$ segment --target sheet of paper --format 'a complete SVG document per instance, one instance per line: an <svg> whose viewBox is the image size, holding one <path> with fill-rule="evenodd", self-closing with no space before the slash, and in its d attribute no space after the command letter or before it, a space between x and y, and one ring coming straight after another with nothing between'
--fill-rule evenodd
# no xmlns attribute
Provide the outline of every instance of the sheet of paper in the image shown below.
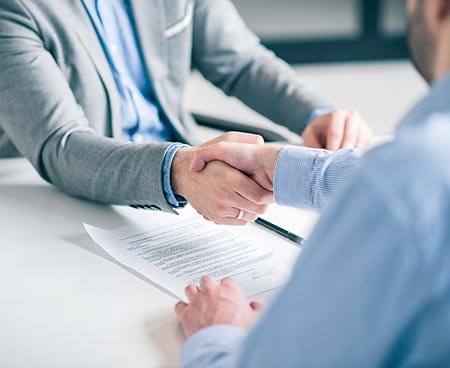
<svg viewBox="0 0 450 368"><path fill-rule="evenodd" d="M304 239L308 239L314 227L319 219L319 213L296 208L287 207L274 204L269 207L267 212L260 217L280 227L304 238Z"/></svg>
<svg viewBox="0 0 450 368"><path fill-rule="evenodd" d="M182 211L179 216L162 213L157 213L148 220L111 231L101 229L85 224L85 228L94 241L119 262L136 271L182 300L186 300L184 289L190 283L198 283L204 275L211 275L218 281L226 277L233 277L242 288L246 297L284 285L290 276L293 265L299 253L299 249L288 241L261 229L258 225L250 224L244 227L219 226L205 220L189 207Z"/></svg>

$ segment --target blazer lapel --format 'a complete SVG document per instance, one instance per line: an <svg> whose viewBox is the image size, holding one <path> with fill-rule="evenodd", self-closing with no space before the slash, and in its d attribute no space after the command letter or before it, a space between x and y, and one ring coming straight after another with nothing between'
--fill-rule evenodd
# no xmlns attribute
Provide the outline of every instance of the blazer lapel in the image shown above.
<svg viewBox="0 0 450 368"><path fill-rule="evenodd" d="M139 41L147 69L153 82L167 76L168 72L168 68L167 59L168 55L167 44L165 39L164 32L166 26L165 11L163 0L131 0L132 9L137 30Z"/></svg>
<svg viewBox="0 0 450 368"><path fill-rule="evenodd" d="M176 131L180 139L186 141L190 140L189 135L181 121L172 111L167 101L165 87L164 85L168 78L169 73L168 50L168 46L165 34L166 26L165 7L164 0L131 0L134 18L138 35L138 39L143 55L146 67L161 107Z"/></svg>
<svg viewBox="0 0 450 368"><path fill-rule="evenodd" d="M120 98L113 75L112 75L110 67L89 16L80 0L71 1L75 16L69 20L73 23L74 29L90 56L104 85L109 101L109 106L111 114L111 129L113 137L120 138L122 130L121 123L121 119Z"/></svg>

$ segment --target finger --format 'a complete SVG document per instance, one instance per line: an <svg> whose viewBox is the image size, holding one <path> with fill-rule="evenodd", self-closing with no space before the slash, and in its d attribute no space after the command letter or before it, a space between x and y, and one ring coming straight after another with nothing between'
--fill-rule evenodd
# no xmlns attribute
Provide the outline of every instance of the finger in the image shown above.
<svg viewBox="0 0 450 368"><path fill-rule="evenodd" d="M361 129L357 144L357 146L356 147L360 149L366 148L370 143L372 138L372 132L370 128L367 124L364 124Z"/></svg>
<svg viewBox="0 0 450 368"><path fill-rule="evenodd" d="M208 221L213 221L210 217L203 215L203 218Z"/></svg>
<svg viewBox="0 0 450 368"><path fill-rule="evenodd" d="M241 220L248 222L249 221L254 221L257 217L267 212L268 206L264 204L260 205L253 202L245 198L238 193L231 193L228 197L227 201L218 207L217 212L213 214L212 219L215 221L222 218L227 218ZM243 218L238 218L239 212L240 210L244 211Z"/></svg>
<svg viewBox="0 0 450 368"><path fill-rule="evenodd" d="M250 304L250 306L255 312L259 312L263 310L264 308L262 304L258 302L254 301L253 300Z"/></svg>
<svg viewBox="0 0 450 368"><path fill-rule="evenodd" d="M260 214L264 213L267 208L263 205L266 205L274 203L274 195L272 191L267 190L262 187L252 179L240 173L233 178L234 182L235 183L231 183L231 188L243 198L242 205L234 206L237 208L239 208L251 213Z"/></svg>
<svg viewBox="0 0 450 368"><path fill-rule="evenodd" d="M235 215L232 216L237 220L242 210L243 212L243 214L241 218L239 219L248 222L250 222L256 220L259 216L259 214L248 212L247 211L235 208L236 209L232 209L235 211ZM263 206L263 209L260 210L263 211L264 209L264 214L268 207L269 206Z"/></svg>
<svg viewBox="0 0 450 368"><path fill-rule="evenodd" d="M207 146L215 144L219 142L233 142L238 143L255 144L259 145L264 144L264 139L261 135L249 133L230 131L219 136L203 144L202 146Z"/></svg>
<svg viewBox="0 0 450 368"><path fill-rule="evenodd" d="M354 115L349 115L345 123L344 135L341 146L338 148L352 148L356 147L361 127L361 121Z"/></svg>
<svg viewBox="0 0 450 368"><path fill-rule="evenodd" d="M185 293L190 301L199 293L199 290L197 286L193 284L189 284L185 289Z"/></svg>
<svg viewBox="0 0 450 368"><path fill-rule="evenodd" d="M216 224L216 225L235 226L243 226L247 225L250 221L244 220L238 220L233 218L227 217L217 217L219 218L211 219L207 219L207 220Z"/></svg>
<svg viewBox="0 0 450 368"><path fill-rule="evenodd" d="M254 221L253 216L255 219L260 216L245 213L243 218L241 219L237 219L238 213L239 210L235 209L229 209L230 212L234 210L235 215L224 215L222 211L220 215L219 214L214 217L210 217L206 218L204 215L205 220L211 221L218 225L241 226L245 226L248 222L253 221Z"/></svg>
<svg viewBox="0 0 450 368"><path fill-rule="evenodd" d="M181 320L181 317L185 309L188 305L189 304L179 301L175 306L175 312L178 319Z"/></svg>
<svg viewBox="0 0 450 368"><path fill-rule="evenodd" d="M231 218L224 217L222 218L218 218L213 220L214 223L218 225L235 226L244 226L248 224L248 221L244 220L239 220Z"/></svg>
<svg viewBox="0 0 450 368"><path fill-rule="evenodd" d="M331 114L331 119L327 130L326 149L334 151L338 149L341 145L343 139L346 116L346 113L342 112L335 112Z"/></svg>
<svg viewBox="0 0 450 368"><path fill-rule="evenodd" d="M260 209L258 210L262 213L257 213L249 212L243 209L242 208L243 213L242 218L237 218L240 214L241 209L235 208L230 208L226 210L224 210L213 220L218 220L226 218L227 219L242 221L246 223L249 222L256 220L259 216L266 212L268 208L269 207L265 205Z"/></svg>
<svg viewBox="0 0 450 368"><path fill-rule="evenodd" d="M231 277L227 277L223 279L222 279L220 283L221 286L233 288L237 288L237 285L235 281Z"/></svg>
<svg viewBox="0 0 450 368"><path fill-rule="evenodd" d="M323 148L323 144L319 142L319 132L315 133L312 128L307 128L302 135L304 145L307 147L314 148Z"/></svg>
<svg viewBox="0 0 450 368"><path fill-rule="evenodd" d="M246 133L234 131L230 131L230 132L225 133L220 136L216 138L219 142L229 142L249 144L255 144L260 145L264 144L264 139L261 135L257 134L250 133Z"/></svg>
<svg viewBox="0 0 450 368"><path fill-rule="evenodd" d="M194 157L191 163L191 171L195 172L203 170L207 163L216 160L222 161L240 170L245 170L242 164L250 159L245 158L250 152L250 145L246 145L239 143L232 143L218 142L218 143L198 148Z"/></svg>
<svg viewBox="0 0 450 368"><path fill-rule="evenodd" d="M213 277L212 277L208 275L206 276L204 276L201 280L201 292L205 291L209 291L213 289L217 286L217 284Z"/></svg>
<svg viewBox="0 0 450 368"><path fill-rule="evenodd" d="M198 148L194 157L191 163L190 170L194 172L202 171L205 167L207 163L216 160L221 160L222 162L223 153L221 149L222 147L217 144L211 144L211 145L200 147Z"/></svg>

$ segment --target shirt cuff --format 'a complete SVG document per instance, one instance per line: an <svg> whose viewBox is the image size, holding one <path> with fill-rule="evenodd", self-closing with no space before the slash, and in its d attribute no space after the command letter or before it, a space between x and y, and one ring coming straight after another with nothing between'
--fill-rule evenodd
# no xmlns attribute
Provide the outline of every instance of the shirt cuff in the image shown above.
<svg viewBox="0 0 450 368"><path fill-rule="evenodd" d="M179 149L184 147L188 147L187 145L179 143L174 143L167 148L163 162L163 174L163 189L166 199L169 204L175 208L180 208L186 206L187 200L184 198L173 193L171 182L171 169L173 160L175 156Z"/></svg>
<svg viewBox="0 0 450 368"><path fill-rule="evenodd" d="M285 146L281 150L276 163L274 178L274 194L276 203L286 206L305 208L309 208L311 203L310 193L310 189L313 171L317 155L317 150L303 147Z"/></svg>
<svg viewBox="0 0 450 368"><path fill-rule="evenodd" d="M306 127L305 128L311 124L315 119L321 116L329 113L335 110L335 107L334 107L330 105L328 106L324 106L316 108L315 108L306 120L304 126Z"/></svg>
<svg viewBox="0 0 450 368"><path fill-rule="evenodd" d="M218 367L234 367L239 355L239 349L243 340L244 340L248 333L237 327L226 325L220 325L205 328L194 334L183 346L180 355L180 368L207 367L211 368Z"/></svg>

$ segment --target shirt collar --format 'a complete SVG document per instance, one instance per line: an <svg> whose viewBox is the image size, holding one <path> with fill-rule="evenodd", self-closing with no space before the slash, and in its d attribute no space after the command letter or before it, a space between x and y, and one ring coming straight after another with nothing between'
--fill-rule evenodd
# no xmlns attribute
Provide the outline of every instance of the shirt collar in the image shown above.
<svg viewBox="0 0 450 368"><path fill-rule="evenodd" d="M399 129L413 125L420 125L425 123L431 115L450 115L450 72L443 77L433 83L427 96L422 99L406 116L399 125Z"/></svg>

